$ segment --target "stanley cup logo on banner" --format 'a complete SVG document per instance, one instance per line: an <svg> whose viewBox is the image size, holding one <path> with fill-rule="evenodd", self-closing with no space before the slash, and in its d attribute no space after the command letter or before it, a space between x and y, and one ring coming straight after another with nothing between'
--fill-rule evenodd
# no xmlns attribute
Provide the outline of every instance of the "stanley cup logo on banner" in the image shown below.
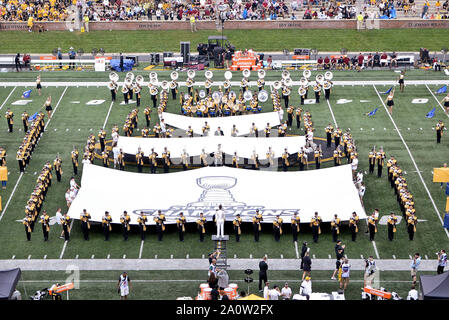
<svg viewBox="0 0 449 320"><path fill-rule="evenodd" d="M204 189L204 190L198 202L190 203L186 207L218 207L220 204L224 207L244 207L247 205L242 202L236 202L232 194L229 190L235 186L237 182L237 179L233 177L219 176L210 176L206 177L202 177L197 179L197 185Z"/></svg>

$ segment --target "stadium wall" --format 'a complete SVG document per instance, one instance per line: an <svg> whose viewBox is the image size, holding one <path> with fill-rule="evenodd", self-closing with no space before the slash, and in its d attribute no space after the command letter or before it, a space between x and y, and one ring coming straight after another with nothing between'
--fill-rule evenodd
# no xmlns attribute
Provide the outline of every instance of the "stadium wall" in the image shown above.
<svg viewBox="0 0 449 320"><path fill-rule="evenodd" d="M323 29L356 29L357 24L357 20L300 20L294 21L288 20L280 21L234 21L225 23L225 29ZM190 29L190 22L186 21L154 21L150 22L144 21L117 21L113 23L109 22L89 22L89 28L91 31L96 30L169 30ZM420 28L449 28L449 20L424 20L420 19L394 20L381 20L376 21L381 29ZM26 23L16 22L0 22L0 31L26 31L28 28ZM69 22L37 22L43 25L48 31L67 30L74 26ZM216 30L217 28L215 21L198 21L196 27L200 30Z"/></svg>

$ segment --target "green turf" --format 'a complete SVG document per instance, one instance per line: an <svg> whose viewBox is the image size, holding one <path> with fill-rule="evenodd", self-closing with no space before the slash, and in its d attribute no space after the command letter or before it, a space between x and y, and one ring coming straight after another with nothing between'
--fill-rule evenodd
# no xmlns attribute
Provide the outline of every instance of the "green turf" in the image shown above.
<svg viewBox="0 0 449 320"><path fill-rule="evenodd" d="M224 34L237 49L252 48L258 51L281 51L286 48L291 51L295 48L315 48L320 51L340 51L343 47L350 51L419 51L420 47L425 47L432 51L440 51L447 37L440 29L388 29L359 31L355 30L328 30L300 29L266 30L262 29L252 30L226 30L226 25ZM83 48L84 52L89 52L94 48L104 48L107 53L130 52L161 52L170 51L179 52L179 41L191 41L191 52L196 52L197 44L206 43L209 35L221 35L221 31L209 30L201 30L196 33L192 33L188 30L171 30L169 31L92 31L88 33L61 31L51 31L43 33L30 33L22 31L9 31L0 33L0 53L14 53L18 52L41 53L51 53L54 48L60 47L66 52L70 46L77 48Z"/></svg>
<svg viewBox="0 0 449 320"><path fill-rule="evenodd" d="M173 300L179 297L197 297L200 283L206 283L207 271L128 271L132 284L129 299L136 300ZM116 271L79 271L79 288L69 291L69 300L118 300L117 287L117 280L122 270ZM32 295L38 290L49 287L56 282L62 283L71 282L72 278L66 279L76 274L72 272L58 272L24 271L17 288L25 299ZM405 271L399 272L383 271L379 275L379 286L385 287L389 291L397 292L404 300L411 286L410 272ZM270 287L276 284L281 287L288 281L293 294L299 293L302 276L302 272L296 271L268 271L268 277ZM319 292L330 293L339 289L339 281L330 280L332 271L312 271L312 286L313 292ZM345 299L350 300L360 300L363 283L363 271L352 271L350 282L345 293ZM242 270L228 272L230 283L237 283L239 287L238 291L248 292L248 285L242 281L246 276ZM257 273L252 275L254 282L250 284L249 292L262 296L258 291L258 281ZM418 274L435 274L435 272L421 272ZM67 299L67 294L63 293L63 300Z"/></svg>
<svg viewBox="0 0 449 320"><path fill-rule="evenodd" d="M104 122L110 105L109 91L102 87L69 87L33 155L30 165L21 180L5 214L0 222L0 237L2 244L0 259L18 258L44 258L59 258L64 242L59 236L60 231L56 225L52 227L49 242L44 244L40 224L36 228L30 243L26 241L23 226L15 221L23 218L25 205L37 178L33 172L39 172L46 160L53 160L58 152L62 156L64 173L62 183L53 182L43 207L53 216L58 207L66 208L64 194L72 174L70 152L74 144L81 151L90 132L96 134ZM367 153L374 146L383 146L388 156L395 155L399 163L407 173L406 177L411 191L415 197L418 219L427 220L419 223L415 241L409 241L403 221L399 226L395 241L391 243L387 241L387 229L381 225L375 241L381 258L407 258L416 251L429 256L448 244L448 239L410 158L372 86L335 86L330 102L338 125L344 129L351 128L359 151L361 169L368 171ZM440 146L435 143L435 132L431 129L439 119L445 120L446 116L425 86L407 86L404 93L396 92L393 117L410 149L441 215L444 211L446 196L437 184L432 183L432 169L447 161L449 153L446 134ZM25 108L31 114L40 109L48 94L53 95L53 109L66 87L45 87L45 81L106 81L108 75L89 72L73 73L54 73L43 73L43 94L40 98L33 92L33 102L25 107L10 105L13 101L18 100L26 88L17 87L1 111L10 106L15 114L15 128L12 134L6 133L6 120L0 121L0 144L7 149L10 175L7 190L0 190L4 207L19 176L18 169L14 156L22 140L20 115ZM128 258L138 258L141 241L136 229L127 243L123 242L118 228L114 228L110 243L104 242L99 226L93 226L89 243L83 241L79 222L75 221L71 237L64 254L63 258L90 258L93 254L97 258L119 258L126 254ZM155 254L160 258L184 258L188 253L191 258L198 258L214 249L210 236L215 227L209 226L205 243L200 243L194 226L188 226L186 241L181 244L173 227L168 227L163 244L157 242L154 228L150 227L141 258L154 258ZM280 243L274 243L270 225L265 225L260 243L255 245L250 227L245 229L240 243L236 243L231 235L229 246L229 256L241 258L256 257L266 254L272 257L292 258L296 256L289 226L284 227L285 232ZM367 189L364 201L367 213L378 207L382 215L400 211L394 193L390 187L385 172L381 180L374 176L364 175ZM357 242L352 245L347 227L343 227L341 238L347 245L346 252L351 259L375 254L374 247L368 240L362 222ZM323 99L319 105L305 106L311 111L316 129L315 137L325 137L324 127L333 120L327 104ZM391 71L355 72L335 72L335 78L349 80L395 79L398 75ZM324 225L319 244L311 244L312 252L318 258L326 258L334 252L328 225ZM131 106L121 106L115 102L106 125L109 138L112 125L117 124L121 127ZM9 73L0 75L2 81L34 81L35 73ZM436 77L434 72L416 70L406 74L417 79ZM299 241L312 241L309 226L305 225L301 227ZM0 87L0 103L4 102L12 89ZM169 100L168 112L179 112L178 101ZM106 99L104 104L96 106L84 105L90 99ZM412 98L429 98L428 104L410 104ZM280 72L268 72L267 80L280 79ZM363 115L376 107L380 107L375 117L369 118ZM436 106L436 116L432 119L425 118L425 114ZM292 103L297 106L299 99L295 87L292 96ZM169 78L169 70L159 73L159 79ZM151 102L145 89L143 96L143 105ZM346 104L336 104L337 100L345 98L353 101ZM292 72L292 78L298 79L301 72ZM270 103L266 102L264 111L271 111ZM377 86L378 91L385 91L388 86ZM222 72L215 72L217 79L222 78ZM241 79L240 73L234 73L234 79ZM136 171L136 167L128 166L127 171ZM304 134L294 129L288 133ZM330 167L333 163L325 163L322 167ZM76 181L80 182L81 169ZM430 86L433 92L438 86ZM370 100L361 104L359 100ZM123 98L118 94L119 103ZM198 73L199 81L203 76ZM143 117L141 113L140 128ZM81 103L72 104L75 100Z"/></svg>

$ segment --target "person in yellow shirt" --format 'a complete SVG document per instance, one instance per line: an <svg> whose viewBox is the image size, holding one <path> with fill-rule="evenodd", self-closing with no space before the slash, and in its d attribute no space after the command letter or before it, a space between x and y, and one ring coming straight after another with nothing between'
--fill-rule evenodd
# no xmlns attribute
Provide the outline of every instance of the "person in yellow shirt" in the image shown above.
<svg viewBox="0 0 449 320"><path fill-rule="evenodd" d="M87 14L85 14L83 20L83 24L85 31L85 32L89 32L89 18Z"/></svg>
<svg viewBox="0 0 449 320"><path fill-rule="evenodd" d="M27 23L28 27L28 31L31 32L32 32L32 30L34 23L33 24L34 20L33 16L30 16L28 19Z"/></svg>
<svg viewBox="0 0 449 320"><path fill-rule="evenodd" d="M2 189L6 189L6 186L8 178L8 171L6 166L1 166L0 169L0 180L2 184Z"/></svg>
<svg viewBox="0 0 449 320"><path fill-rule="evenodd" d="M192 15L190 18L191 32L194 33L192 32L197 32L196 21L195 17Z"/></svg>

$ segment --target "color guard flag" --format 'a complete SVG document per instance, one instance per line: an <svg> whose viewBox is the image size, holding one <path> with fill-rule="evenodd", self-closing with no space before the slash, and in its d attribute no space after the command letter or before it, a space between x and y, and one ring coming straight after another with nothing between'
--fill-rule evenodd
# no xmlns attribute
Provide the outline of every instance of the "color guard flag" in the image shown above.
<svg viewBox="0 0 449 320"><path fill-rule="evenodd" d="M390 88L385 92L380 92L380 94L389 94L393 88L393 86Z"/></svg>
<svg viewBox="0 0 449 320"><path fill-rule="evenodd" d="M444 86L440 88L435 92L438 94L442 93L446 93L447 91L447 87L445 84Z"/></svg>
<svg viewBox="0 0 449 320"><path fill-rule="evenodd" d="M375 115L378 109L379 108L375 108L374 110L366 114L369 116L371 116Z"/></svg>
<svg viewBox="0 0 449 320"><path fill-rule="evenodd" d="M34 114L30 117L29 117L28 121L31 122L32 121L37 117L38 113L37 111L35 114Z"/></svg>
<svg viewBox="0 0 449 320"><path fill-rule="evenodd" d="M22 98L29 98L31 93L32 89L25 91L24 93L23 91Z"/></svg>
<svg viewBox="0 0 449 320"><path fill-rule="evenodd" d="M426 118L433 118L435 114L435 109L434 107L431 111L426 114Z"/></svg>
<svg viewBox="0 0 449 320"><path fill-rule="evenodd" d="M449 195L449 183L446 183L446 188L445 192L448 197Z"/></svg>

